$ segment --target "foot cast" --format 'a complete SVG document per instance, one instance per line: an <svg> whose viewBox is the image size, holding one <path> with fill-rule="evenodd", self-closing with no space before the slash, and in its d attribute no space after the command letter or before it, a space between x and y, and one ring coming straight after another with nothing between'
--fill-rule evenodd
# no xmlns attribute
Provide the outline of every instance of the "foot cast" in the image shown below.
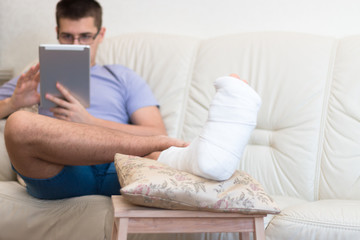
<svg viewBox="0 0 360 240"><path fill-rule="evenodd" d="M231 75L229 76L218 78L215 82L216 93L210 106L208 119L200 135L191 142L190 145L184 148L172 147L162 152L157 160L179 170L185 171L206 178L213 180L222 181L231 177L237 168L245 147L254 128L255 128L257 119L257 113L261 104L261 100L258 94L246 83Z"/></svg>

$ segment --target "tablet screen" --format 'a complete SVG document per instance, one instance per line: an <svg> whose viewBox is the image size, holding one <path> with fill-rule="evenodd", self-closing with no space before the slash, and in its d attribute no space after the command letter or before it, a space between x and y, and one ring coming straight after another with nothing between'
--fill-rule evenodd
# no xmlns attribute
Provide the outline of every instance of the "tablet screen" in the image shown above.
<svg viewBox="0 0 360 240"><path fill-rule="evenodd" d="M71 45L59 44L55 45L49 44L44 44L39 46L40 74L40 93L41 97L40 102L40 107L47 109L55 106L55 104L45 98L45 94L49 93L57 97L62 98L62 96L56 87L56 82L59 82L68 89L75 98L77 98L84 107L89 107L90 103L90 47L87 45Z"/></svg>

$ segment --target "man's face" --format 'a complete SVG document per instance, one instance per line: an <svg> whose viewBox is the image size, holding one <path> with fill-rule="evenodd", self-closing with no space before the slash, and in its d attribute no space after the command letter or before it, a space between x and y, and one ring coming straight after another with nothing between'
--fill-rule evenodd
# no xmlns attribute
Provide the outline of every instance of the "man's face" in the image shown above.
<svg viewBox="0 0 360 240"><path fill-rule="evenodd" d="M78 20L74 20L63 18L59 19L59 27L56 28L59 38L59 42L62 44L79 44L90 45L90 63L92 67L95 63L95 59L98 46L102 41L105 33L105 27L98 30L94 23L94 17L86 17Z"/></svg>

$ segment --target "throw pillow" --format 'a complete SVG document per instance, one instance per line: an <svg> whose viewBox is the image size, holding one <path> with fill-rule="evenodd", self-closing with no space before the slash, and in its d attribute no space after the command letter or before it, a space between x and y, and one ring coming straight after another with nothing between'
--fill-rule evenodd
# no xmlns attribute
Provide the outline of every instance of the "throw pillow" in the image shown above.
<svg viewBox="0 0 360 240"><path fill-rule="evenodd" d="M236 171L230 179L221 182L205 179L186 172L177 170L154 160L129 155L115 154L115 164L121 187L121 193L124 198L137 205L169 209L198 210L217 212L236 212L246 214L278 214L280 211L275 202L265 192L262 186L254 179L250 175L243 171Z"/></svg>

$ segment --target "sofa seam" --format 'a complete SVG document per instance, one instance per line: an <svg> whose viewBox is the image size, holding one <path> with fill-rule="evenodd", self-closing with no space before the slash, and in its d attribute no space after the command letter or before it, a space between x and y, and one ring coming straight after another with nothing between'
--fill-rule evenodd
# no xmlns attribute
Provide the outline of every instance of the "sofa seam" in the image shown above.
<svg viewBox="0 0 360 240"><path fill-rule="evenodd" d="M179 120L180 120L179 129L177 134L177 138L183 139L186 114L186 110L188 107L189 99L191 88L194 70L195 68L195 63L198 55L200 42L203 40L197 39L197 42L193 48L191 58L190 56L191 63L189 64L188 73L186 77L187 81L185 85L185 89L184 94L183 96L185 100L183 105L181 109L181 114Z"/></svg>
<svg viewBox="0 0 360 240"><path fill-rule="evenodd" d="M334 69L339 46L339 39L336 39L333 45L328 65L329 65L328 70L326 83L324 92L322 112L321 115L319 134L318 152L317 154L315 170L314 187L314 200L320 200L320 182L321 170L322 160L324 153L325 130L328 120L329 106L329 102L331 97L333 82Z"/></svg>
<svg viewBox="0 0 360 240"><path fill-rule="evenodd" d="M360 231L359 226L351 225L351 226L333 222L324 222L311 220L301 219L303 218L298 218L283 216L278 216L280 217L276 217L270 222L277 221L285 221L297 223L305 225L309 225L313 226L326 228L333 229L339 229L355 231Z"/></svg>

